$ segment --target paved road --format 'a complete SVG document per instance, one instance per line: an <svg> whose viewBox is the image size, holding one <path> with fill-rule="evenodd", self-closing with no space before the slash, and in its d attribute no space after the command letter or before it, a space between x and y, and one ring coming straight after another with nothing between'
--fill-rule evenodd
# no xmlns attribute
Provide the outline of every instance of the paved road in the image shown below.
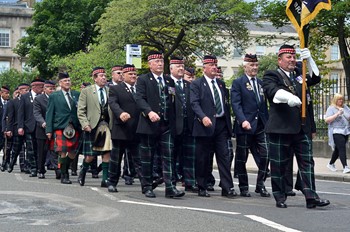
<svg viewBox="0 0 350 232"><path fill-rule="evenodd" d="M155 190L157 198L147 199L140 192L140 186L138 182L131 186L126 186L122 181L118 187L119 192L114 194L108 193L106 189L99 188L100 180L87 177L86 186L81 187L75 182L76 176L72 185L61 185L54 177L54 173L49 171L46 179L42 180L31 178L15 169L13 173L0 173L0 232L15 231L37 232L44 231L56 232L69 231L155 231L246 231L338 231L348 231L350 192L350 184L345 182L317 181L317 185L320 196L329 199L333 204L324 208L310 210L305 208L305 202L303 197L299 192L296 197L288 198L287 203L289 207L285 209L276 209L273 198L262 198L253 192L251 198L238 197L230 200L220 196L219 186L216 190L210 198L199 198L193 193L187 193L183 199L165 199L163 186ZM250 184L255 183L255 175L250 175ZM268 179L267 184L270 192L270 184ZM254 191L254 185L250 189Z"/></svg>

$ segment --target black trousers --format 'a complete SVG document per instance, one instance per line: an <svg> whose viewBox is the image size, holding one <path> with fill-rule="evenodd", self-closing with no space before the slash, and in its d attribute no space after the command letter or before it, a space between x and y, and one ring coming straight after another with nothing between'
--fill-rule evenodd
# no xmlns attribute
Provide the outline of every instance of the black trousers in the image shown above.
<svg viewBox="0 0 350 232"><path fill-rule="evenodd" d="M332 154L332 157L330 161L330 164L334 164L335 162L338 158L339 157L343 167L347 166L346 146L346 144L348 140L348 135L337 134L333 134L334 144L335 142L335 148Z"/></svg>
<svg viewBox="0 0 350 232"><path fill-rule="evenodd" d="M230 137L228 129L226 123L225 118L217 118L215 130L213 135L209 137L196 137L196 167L195 165L196 180L198 184L199 189L207 189L208 175L209 173L208 168L210 160L210 154L214 151L216 158L217 163L220 177L220 187L224 190L229 191L233 186L233 182L231 172L229 153L227 142Z"/></svg>
<svg viewBox="0 0 350 232"><path fill-rule="evenodd" d="M38 172L43 174L46 173L45 164L48 151L48 144L46 139L37 139L37 145L38 163Z"/></svg>

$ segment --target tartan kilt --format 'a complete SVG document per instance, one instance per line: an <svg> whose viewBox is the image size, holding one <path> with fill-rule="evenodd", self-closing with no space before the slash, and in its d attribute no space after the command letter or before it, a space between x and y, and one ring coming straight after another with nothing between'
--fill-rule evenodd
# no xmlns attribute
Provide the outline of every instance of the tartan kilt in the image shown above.
<svg viewBox="0 0 350 232"><path fill-rule="evenodd" d="M63 130L61 129L57 130L56 130L54 134L54 151L57 152L70 152L68 153L75 152L78 147L79 143L79 135L80 135L79 131L76 130L76 132L73 138L71 139L67 139L63 134Z"/></svg>
<svg viewBox="0 0 350 232"><path fill-rule="evenodd" d="M97 128L96 128L89 132L83 131L79 144L79 146L78 150L79 154L83 154L85 156L97 156L102 155L107 152L105 151L97 151L93 149L94 145Z"/></svg>

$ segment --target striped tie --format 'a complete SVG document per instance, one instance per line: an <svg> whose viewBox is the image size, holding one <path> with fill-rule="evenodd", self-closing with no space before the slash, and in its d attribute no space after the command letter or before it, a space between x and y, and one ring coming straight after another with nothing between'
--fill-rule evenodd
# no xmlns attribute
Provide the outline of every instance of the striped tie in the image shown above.
<svg viewBox="0 0 350 232"><path fill-rule="evenodd" d="M216 108L216 112L219 116L222 112L222 107L220 99L219 93L215 85L215 81L213 79L212 81L213 89L214 93L215 103Z"/></svg>

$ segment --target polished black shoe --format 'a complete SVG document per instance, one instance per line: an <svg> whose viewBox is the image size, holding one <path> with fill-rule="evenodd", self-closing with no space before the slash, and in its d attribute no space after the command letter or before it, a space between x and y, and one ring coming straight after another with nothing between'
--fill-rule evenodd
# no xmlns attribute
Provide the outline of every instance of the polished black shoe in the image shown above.
<svg viewBox="0 0 350 232"><path fill-rule="evenodd" d="M127 177L125 176L124 180L125 178L125 185L133 185L134 181L133 177Z"/></svg>
<svg viewBox="0 0 350 232"><path fill-rule="evenodd" d="M8 168L8 163L3 163L1 166L1 172L3 172L7 170Z"/></svg>
<svg viewBox="0 0 350 232"><path fill-rule="evenodd" d="M255 191L256 193L260 193L260 196L263 197L270 197L270 193L267 191L265 187L260 187L262 188L256 188Z"/></svg>
<svg viewBox="0 0 350 232"><path fill-rule="evenodd" d="M164 183L164 179L162 178L158 178L154 180L152 184L152 189L154 189L158 187L158 185L162 185L160 184Z"/></svg>
<svg viewBox="0 0 350 232"><path fill-rule="evenodd" d="M286 204L283 202L277 202L276 205L277 208L287 208L287 204Z"/></svg>
<svg viewBox="0 0 350 232"><path fill-rule="evenodd" d="M248 190L245 190L240 192L240 196L245 197L251 197L251 195Z"/></svg>
<svg viewBox="0 0 350 232"><path fill-rule="evenodd" d="M116 187L117 186L109 185L108 188L108 192L118 192L118 191Z"/></svg>
<svg viewBox="0 0 350 232"><path fill-rule="evenodd" d="M198 192L198 196L203 197L210 197L210 195L207 190L200 189Z"/></svg>
<svg viewBox="0 0 350 232"><path fill-rule="evenodd" d="M207 187L207 191L215 191L214 187L212 186L214 185L208 185Z"/></svg>
<svg viewBox="0 0 350 232"><path fill-rule="evenodd" d="M236 191L232 188L228 191L224 190L222 190L221 195L221 196L225 197L230 198L236 197L237 195Z"/></svg>
<svg viewBox="0 0 350 232"><path fill-rule="evenodd" d="M151 198L155 198L156 196L152 190L146 190L144 194L146 197Z"/></svg>
<svg viewBox="0 0 350 232"><path fill-rule="evenodd" d="M45 179L45 175L43 173L39 173L38 175L38 179Z"/></svg>
<svg viewBox="0 0 350 232"><path fill-rule="evenodd" d="M296 193L293 191L288 191L287 193L286 191L286 196L296 196Z"/></svg>
<svg viewBox="0 0 350 232"><path fill-rule="evenodd" d="M67 174L61 174L61 183L64 184L72 184L72 183L69 179L69 175Z"/></svg>
<svg viewBox="0 0 350 232"><path fill-rule="evenodd" d="M194 193L198 193L198 189L199 190L197 186L185 186L185 191L193 192Z"/></svg>
<svg viewBox="0 0 350 232"><path fill-rule="evenodd" d="M101 185L102 188L107 188L108 186L108 184L107 180L102 180Z"/></svg>
<svg viewBox="0 0 350 232"><path fill-rule="evenodd" d="M78 176L77 171L73 171L72 169L71 174L71 176L77 176L77 174Z"/></svg>
<svg viewBox="0 0 350 232"><path fill-rule="evenodd" d="M174 198L183 197L185 194L185 192L178 190L175 188L168 190L165 191L165 197L168 198Z"/></svg>
<svg viewBox="0 0 350 232"><path fill-rule="evenodd" d="M330 204L330 201L326 199L310 199L312 200L307 200L306 203L306 207L309 208L314 208L317 207L315 206L322 207L326 206Z"/></svg>
<svg viewBox="0 0 350 232"><path fill-rule="evenodd" d="M86 172L82 171L80 171L78 178L78 183L81 185L79 186L84 186L85 182Z"/></svg>
<svg viewBox="0 0 350 232"><path fill-rule="evenodd" d="M29 176L30 177L37 177L37 173L35 172L31 172Z"/></svg>
<svg viewBox="0 0 350 232"><path fill-rule="evenodd" d="M11 173L12 172L14 167L10 164L7 169L8 173Z"/></svg>

